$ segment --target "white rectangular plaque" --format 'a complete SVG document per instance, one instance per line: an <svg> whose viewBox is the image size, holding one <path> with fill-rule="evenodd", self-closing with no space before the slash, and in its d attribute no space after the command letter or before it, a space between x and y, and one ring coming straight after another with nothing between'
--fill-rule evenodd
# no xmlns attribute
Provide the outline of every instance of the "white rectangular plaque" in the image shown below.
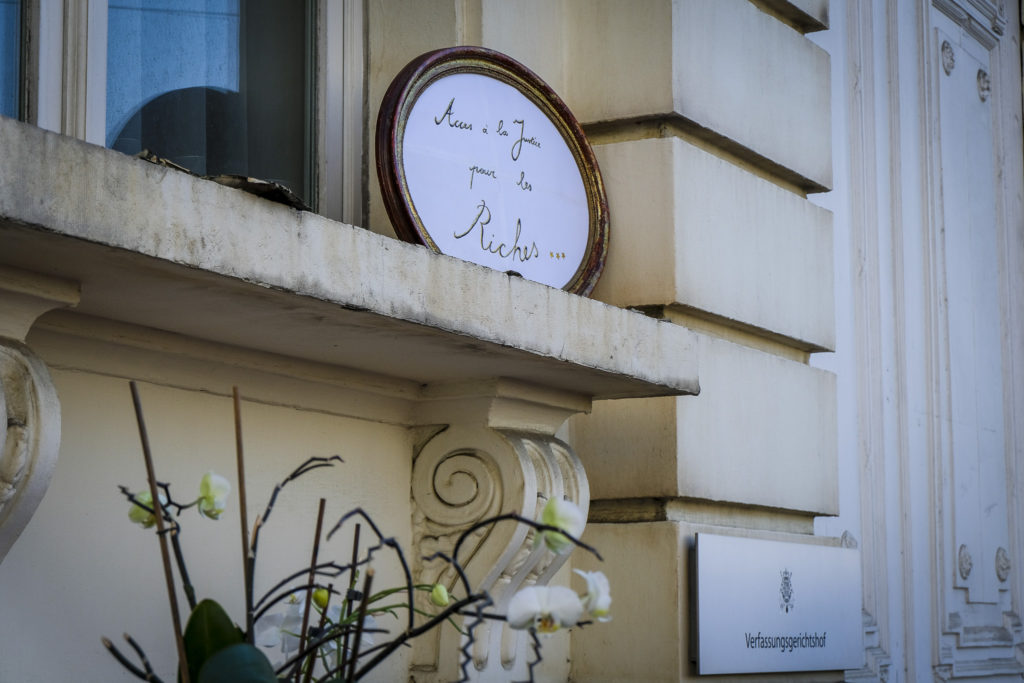
<svg viewBox="0 0 1024 683"><path fill-rule="evenodd" d="M749 673L857 669L864 665L860 559L858 550L839 547L774 541L698 533L696 537L698 668L699 674Z"/></svg>

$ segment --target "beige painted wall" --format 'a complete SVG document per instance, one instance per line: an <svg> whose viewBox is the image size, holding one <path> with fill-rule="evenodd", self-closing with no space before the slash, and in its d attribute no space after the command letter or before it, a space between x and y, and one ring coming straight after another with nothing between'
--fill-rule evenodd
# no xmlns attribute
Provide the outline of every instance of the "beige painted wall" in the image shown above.
<svg viewBox="0 0 1024 683"><path fill-rule="evenodd" d="M608 270L596 297L612 304L638 306L666 320L658 328L698 328L697 351L709 366L702 397L658 399L657 410L642 409L641 431L628 406L611 400L573 424L584 465L591 468L595 496L607 502L660 498L658 513L600 517L588 536L606 552L616 598L612 629L588 628L573 656L578 679L678 680L689 676L687 567L693 510L684 507L668 522L665 499L711 501L707 515L759 533L796 528L807 537L814 514L836 512L835 405L833 376L808 366L808 352L834 346L831 217L805 198L831 185L829 56L793 25L794 2L738 0L610 1L606 2L368 1L366 42L369 135L383 90L406 61L431 48L480 43L505 51L534 69L562 95L586 127L605 167L613 226ZM153 539L128 523L115 484L141 485L141 462L124 375L106 359L102 373L40 336L29 344L51 367L63 404L64 446L53 484L29 527L0 568L0 595L12 596L0 616L0 642L25 654L0 660L0 680L60 680L70 658L117 681L120 669L99 646L98 637L130 630L143 643L164 643L157 665L167 671L173 664ZM328 493L334 515L354 504L366 505L380 524L409 546L412 438L381 402L381 422L323 413L330 402L280 404L273 399L275 380L264 372L259 378L261 402L244 404L252 506L263 499L274 481L309 454L342 454L347 464L298 484L300 496L283 500L274 522L290 529L311 528L317 495ZM167 354L157 382L141 386L161 476L188 488L211 465L229 475L233 452L229 386L202 393ZM238 614L237 519L231 511L217 525L190 518L188 544L196 546L193 575ZM690 367L690 350L619 345L619 317L596 329L577 329L576 346L594 345L590 358L618 357L661 368ZM419 251L377 241L351 260L369 274L350 286L378 308L389 251L419 259ZM474 273L458 281L447 269L432 281L456 282L467 310L452 310L456 332L486 336L502 323L468 324L482 290ZM309 548L308 535L285 532L278 548L266 537L264 548L278 567L302 566ZM367 225L374 233L393 234L380 201L370 153ZM802 475L794 495L787 479L764 480L770 459L782 455ZM303 279L310 264L293 245L296 261L281 267L287 282ZM337 236L334 228L309 217L294 233ZM276 236L291 224L259 216L254 226ZM218 369L245 389L248 374L228 362ZM252 279L248 258L238 258L229 275ZM564 681L565 641L551 655ZM820 2L794 3L815 16L827 15ZM517 348L533 343L532 328L508 345ZM401 660L379 680L403 679ZM317 355L335 339L314 338ZM148 227L159 236L164 228L155 218ZM65 647L60 659L50 656L54 644ZM141 623L152 604L156 622ZM540 336L557 316L536 325ZM393 569L381 581L398 581ZM207 319L210 328L230 325Z"/></svg>
<svg viewBox="0 0 1024 683"><path fill-rule="evenodd" d="M50 367L62 403L63 445L53 481L37 513L0 567L0 641L7 656L0 657L0 680L26 683L65 680L70 669L90 672L79 680L135 680L100 646L101 635L118 642L123 631L132 634L151 656L155 667L169 681L175 664L171 625L156 536L127 521L128 506L116 488L119 483L137 490L144 486L145 472L127 380L74 367ZM327 499L327 520L331 523L355 505L364 507L381 527L409 549L411 445L405 428L351 419L300 408L242 401L250 518L263 508L274 485L307 457L341 454L346 462L330 470L317 470L284 490L262 537L256 584L257 594L289 571L308 565L319 496ZM200 477L210 467L236 483L231 397L145 382L139 386L158 474L183 501L193 496ZM220 521L203 520L193 510L185 513L183 543L197 595L220 600L235 620L243 620L237 486ZM401 577L397 563L375 562L378 586L397 585ZM350 555L351 535L344 533L322 550L344 559ZM402 652L391 661L377 680L399 680L405 667ZM239 371L236 378L244 395L246 376ZM174 358L167 358L165 370L172 379ZM36 347L45 359L46 347Z"/></svg>

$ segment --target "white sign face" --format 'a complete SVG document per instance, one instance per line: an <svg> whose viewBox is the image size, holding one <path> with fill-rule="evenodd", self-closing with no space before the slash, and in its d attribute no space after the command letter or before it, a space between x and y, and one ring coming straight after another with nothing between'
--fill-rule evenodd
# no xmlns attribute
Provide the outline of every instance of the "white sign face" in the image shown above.
<svg viewBox="0 0 1024 683"><path fill-rule="evenodd" d="M583 131L566 106L540 78L510 57L485 48L464 46L428 52L411 61L394 79L383 99L377 123L376 159L383 200L399 238L426 245L435 251L575 293L589 295L601 273L608 248L608 213L601 174Z"/></svg>
<svg viewBox="0 0 1024 683"><path fill-rule="evenodd" d="M699 533L696 540L697 586L698 673L714 674L858 669L864 664L860 561L858 550L836 547L713 535Z"/></svg>
<svg viewBox="0 0 1024 683"><path fill-rule="evenodd" d="M584 258L588 240L589 216L587 197L576 160L551 121L525 96L505 82L479 74L463 73L441 78L424 89L409 113L402 142L404 169L411 203L440 252L502 271L514 270L526 278L562 288L571 281Z"/></svg>

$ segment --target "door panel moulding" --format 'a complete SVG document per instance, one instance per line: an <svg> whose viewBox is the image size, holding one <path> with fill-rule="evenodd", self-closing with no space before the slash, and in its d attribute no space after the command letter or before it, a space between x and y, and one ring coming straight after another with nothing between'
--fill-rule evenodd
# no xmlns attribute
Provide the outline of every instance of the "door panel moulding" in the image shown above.
<svg viewBox="0 0 1024 683"><path fill-rule="evenodd" d="M988 50L992 49L997 44L1005 29L1007 21L1003 7L990 0L968 0L966 4L955 0L933 0L933 6L951 19Z"/></svg>

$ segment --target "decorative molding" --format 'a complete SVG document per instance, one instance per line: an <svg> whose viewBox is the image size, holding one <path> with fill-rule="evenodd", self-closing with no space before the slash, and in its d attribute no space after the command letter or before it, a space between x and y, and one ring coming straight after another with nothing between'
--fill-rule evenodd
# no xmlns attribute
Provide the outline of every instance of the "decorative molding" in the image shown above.
<svg viewBox="0 0 1024 683"><path fill-rule="evenodd" d="M58 308L77 305L80 295L80 287L77 283L31 272L0 265L0 338L4 337L24 342L29 330L40 316L49 311Z"/></svg>
<svg viewBox="0 0 1024 683"><path fill-rule="evenodd" d="M974 661L968 660L951 664L938 665L934 667L935 678L940 681L964 679L975 679L983 677L993 677L1006 676L1019 677L1023 670L1013 657L994 659L987 659Z"/></svg>
<svg viewBox="0 0 1024 683"><path fill-rule="evenodd" d="M84 371L228 397L240 370L246 373L245 400L275 406L288 406L327 414L406 426L422 385L404 378L389 377L344 366L235 346L137 325L60 310L37 322L32 331L32 347L44 357L52 370Z"/></svg>
<svg viewBox="0 0 1024 683"><path fill-rule="evenodd" d="M965 647L978 648L1008 647L1014 643L1014 630L1011 626L1015 620L1019 625L1019 621L1013 613L996 614L998 620L988 624L974 624L976 617L972 618L957 612L953 612L947 618L947 632L955 634L957 640L956 646L961 648Z"/></svg>
<svg viewBox="0 0 1024 683"><path fill-rule="evenodd" d="M1007 550L1003 547L998 547L996 554L995 565L997 577L1000 582L1006 582L1011 569L1011 564Z"/></svg>
<svg viewBox="0 0 1024 683"><path fill-rule="evenodd" d="M0 418L4 419L0 433L0 563L31 518L46 491L57 460L60 440L60 407L56 392L45 365L26 346L14 340L0 339Z"/></svg>
<svg viewBox="0 0 1024 683"><path fill-rule="evenodd" d="M969 35L980 43L986 49L991 50L997 45L1004 32L1007 21L1005 11L1002 2L997 3L990 0L966 0L966 3L955 0L932 0L933 6L961 27Z"/></svg>
<svg viewBox="0 0 1024 683"><path fill-rule="evenodd" d="M575 410L565 408L565 398L547 394L548 408L538 399L546 394L516 383L500 382L461 388L428 388L426 394L436 396L436 404L422 413L435 417L442 411L456 417L428 438L415 456L412 477L414 543L417 559L413 569L415 583L443 583L454 596L465 593L456 575L444 561L426 561L422 559L440 551L450 555L459 536L476 522L491 516L513 512L536 520L548 499L562 497L577 503L585 513L589 507L589 488L582 464L571 448L553 435L568 414L590 409L577 402ZM510 521L478 530L462 544L458 558L474 590L487 590L495 602L488 611L503 612L512 595L523 586L547 583L567 559L534 544L534 530ZM498 622L487 622L476 627L471 661L475 670L510 675L514 668L524 666L526 642L519 633ZM415 681L456 680L459 676L461 637L453 628L442 628L418 638L414 645L412 670Z"/></svg>
<svg viewBox="0 0 1024 683"><path fill-rule="evenodd" d="M75 283L0 265L0 563L28 523L47 489L57 459L60 439L60 408L56 392L46 366L23 342L38 317L52 309L78 304L79 286Z"/></svg>
<svg viewBox="0 0 1024 683"><path fill-rule="evenodd" d="M973 568L973 561L970 553L966 545L961 544L958 551L958 571L962 580L967 580Z"/></svg>
<svg viewBox="0 0 1024 683"><path fill-rule="evenodd" d="M866 611L862 611L864 629L865 665L862 669L846 671L843 680L849 682L856 681L888 683L892 661L890 656L882 646L878 625L874 617Z"/></svg>
<svg viewBox="0 0 1024 683"><path fill-rule="evenodd" d="M865 667L845 673L845 680L885 682L890 678L892 635L901 621L899 586L888 549L899 544L888 537L906 532L895 520L909 518L901 497L891 497L885 462L901 463L908 456L906 421L900 414L908 404L904 401L889 401L884 378L892 376L898 381L905 372L899 353L886 354L890 343L884 332L889 310L884 311L886 272L902 276L902 259L891 262L870 258L867 254L898 254L899 243L888 229L890 216L898 212L886 202L889 195L881 195L878 180L893 161L885 156L891 137L878 113L897 98L898 83L888 82L888 98L875 79L883 70L886 57L876 53L876 39L889 15L872 3L846 3L849 49L846 79L851 86L849 100L850 195L861 199L852 203L849 221L849 264L852 294L851 329L858 331L852 338L856 387L855 429L857 468L859 474L860 546L863 562ZM896 48L891 42L886 46L890 52Z"/></svg>
<svg viewBox="0 0 1024 683"><path fill-rule="evenodd" d="M107 44L107 9L104 0L64 0L62 16L63 46L61 120L60 132L101 146L105 144L105 113L106 67L105 50L98 47Z"/></svg>
<svg viewBox="0 0 1024 683"><path fill-rule="evenodd" d="M938 104L940 88L967 86L971 90L970 76L984 56L978 47L997 45L998 39L977 27L956 31L971 22L967 10L954 27L946 20L955 8L968 3L934 0L934 11L918 11L912 17L901 4L855 3L846 6L847 45L832 57L847 60L847 98L850 134L850 193L859 199L851 204L850 269L853 291L852 344L856 357L857 446L866 611L876 617L881 628L865 631L866 667L846 674L845 680L886 680L872 655L873 647L889 649L893 657L891 679L925 680L933 672L937 680L963 674L969 660L992 659L976 667L994 670L1008 664L1004 659L1023 652L1015 635L1012 647L992 642L988 651L958 647L958 639L937 623L967 600L966 583L960 584L957 540L974 538L972 533L959 534L953 523L956 512L948 468L954 460L948 426L948 354L944 313L945 262L942 238L942 162ZM970 603L960 610L977 637L1005 629L999 617L1012 601L1006 591L998 595L999 604ZM996 583L987 566L1001 538L974 548L979 571L971 577L971 584ZM970 52L954 51L956 40L942 50L945 26ZM909 96L908 73L916 73L917 97ZM998 56L993 53L990 70L998 88ZM888 182L908 190L878 195ZM916 655L898 646L906 637L913 641ZM947 78L958 62L965 80ZM908 147L902 141L923 135L924 144ZM907 216L914 216L918 230L905 230ZM902 27L878 40L885 25ZM914 126L906 126L906 112L916 112ZM976 96L964 88L963 105ZM1001 54L1012 46L998 45ZM1009 577L1015 587L1020 577Z"/></svg>
<svg viewBox="0 0 1024 683"><path fill-rule="evenodd" d="M1003 35L1007 21L1005 11L1005 0L999 0L997 3L992 0L968 0L968 3L985 17L988 21L993 31L998 35Z"/></svg>
<svg viewBox="0 0 1024 683"><path fill-rule="evenodd" d="M319 148L325 153L317 155L318 214L352 225L366 225L361 198L363 163L366 153L364 135L364 85L365 69L364 2L334 2L318 0L318 11L322 19L317 25L319 49L317 76L317 133L321 141Z"/></svg>
<svg viewBox="0 0 1024 683"><path fill-rule="evenodd" d="M955 612L948 614L943 631L953 636L951 640L947 639L939 650L940 664L934 668L937 680L951 680L983 676L1024 675L1024 663L1018 655L1024 642L1024 629L1019 618L1014 612L985 610L983 614L969 608L965 613ZM963 657L963 650L970 650L971 656Z"/></svg>
<svg viewBox="0 0 1024 683"><path fill-rule="evenodd" d="M926 290L931 298L921 308L928 310L923 347L931 350L926 382L928 398L922 412L934 416L927 450L933 463L934 557L943 558L933 570L933 619L943 621L931 643L936 681L983 677L1015 677L1024 673L1017 654L1022 643L1018 618L1006 609L1017 602L1004 585L998 585L998 546L1010 547L1000 509L1008 463L1002 461L1004 429L998 427L999 445L989 447L990 461L963 444L962 420L957 402L966 390L964 376L973 376L970 358L954 337L963 320L982 317L962 295L964 243L952 229L961 211L969 211L974 222L998 233L1001 221L995 189L991 205L985 196L968 196L964 186L965 173L958 166L964 130L974 131L968 142L977 156L992 155L992 161L980 165L983 171L997 166L999 135L991 126L997 111L971 104L974 96L992 102L990 79L999 73L1000 56L1011 48L977 21L977 3L932 3L937 11L922 19L934 75L922 81L923 111L931 112L921 117L926 134L922 167L927 169L928 199L925 206ZM945 37L953 46L962 73L957 78L944 79L936 64L940 57L935 48ZM1000 260L994 246L984 253L993 270ZM955 4L974 16L957 16L947 9ZM1002 392L995 392L999 407L988 412L998 414L1004 411ZM988 300L1000 296L998 286L986 290ZM927 623L922 619L909 632L922 633ZM971 540L971 546L961 545L960 540ZM981 185L984 179L966 177ZM981 261L975 252L973 268ZM976 513L983 504L985 515ZM978 356L990 355L973 349Z"/></svg>
<svg viewBox="0 0 1024 683"><path fill-rule="evenodd" d="M943 40L941 44L941 53L943 70L948 77L951 74L955 66L955 53L949 41Z"/></svg>
<svg viewBox="0 0 1024 683"><path fill-rule="evenodd" d="M979 98L983 102L987 101L991 92L991 86L990 77L987 71L980 69L977 72L977 81Z"/></svg>

